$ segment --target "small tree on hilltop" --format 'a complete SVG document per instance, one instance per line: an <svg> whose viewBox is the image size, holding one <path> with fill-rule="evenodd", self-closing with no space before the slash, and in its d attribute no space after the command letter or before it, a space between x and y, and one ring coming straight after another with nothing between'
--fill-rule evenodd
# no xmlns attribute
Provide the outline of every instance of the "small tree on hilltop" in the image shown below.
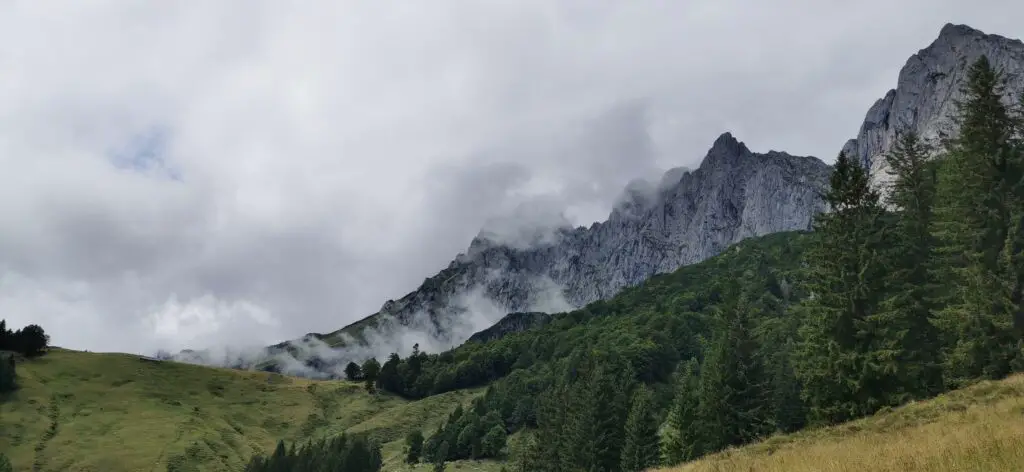
<svg viewBox="0 0 1024 472"><path fill-rule="evenodd" d="M380 363L374 358L370 358L363 363L362 370L362 376L365 382L366 390L371 393L375 393L376 389L375 384L381 368Z"/></svg>
<svg viewBox="0 0 1024 472"><path fill-rule="evenodd" d="M19 349L26 357L36 357L45 354L49 341L49 336L45 334L43 328L35 324L31 324L19 331L18 339Z"/></svg>
<svg viewBox="0 0 1024 472"><path fill-rule="evenodd" d="M348 381L356 381L361 379L362 375L362 369L359 365L354 362L349 362L346 367L344 372Z"/></svg>

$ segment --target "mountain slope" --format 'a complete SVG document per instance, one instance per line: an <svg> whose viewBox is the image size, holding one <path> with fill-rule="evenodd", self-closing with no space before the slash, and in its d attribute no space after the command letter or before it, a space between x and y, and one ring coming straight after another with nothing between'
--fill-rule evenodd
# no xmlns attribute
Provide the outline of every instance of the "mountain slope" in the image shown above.
<svg viewBox="0 0 1024 472"><path fill-rule="evenodd" d="M753 236L809 228L813 215L824 210L817 193L826 185L829 167L816 158L795 156L780 152L754 153L727 132L716 140L697 170L671 169L659 184L634 182L606 221L587 228L556 228L532 235L531 241L506 241L484 230L448 267L399 300L388 300L379 312L333 333L307 335L305 342L322 341L331 346L375 345L377 355L410 350L410 337L439 350L460 343L475 332L496 322L507 313L531 311L560 312L609 297L654 275L705 260L734 243ZM337 363L354 356L348 350L333 360ZM332 359L316 359L317 364L330 363Z"/></svg>
<svg viewBox="0 0 1024 472"><path fill-rule="evenodd" d="M1019 419L1024 407L1024 375L1018 375L1001 381L987 381L925 401L911 404L866 418L833 427L774 437L760 443L726 451L692 463L664 470L674 472L744 472L753 470L765 472L810 472L814 471L847 472L862 471L889 472L1006 471L1019 470L1024 461L1024 423Z"/></svg>
<svg viewBox="0 0 1024 472"><path fill-rule="evenodd" d="M346 432L368 433L384 443L385 471L408 470L401 462L404 434L416 428L429 435L459 403L465 406L485 392L475 386L436 393L414 402L384 393L369 396L358 383L343 381L317 381L268 373L205 367L174 362L145 360L129 354L100 354L54 349L45 356L18 364L19 391L0 399L0 448L19 468L38 463L40 470L122 471L135 470L166 470L168 462L184 468L171 470L238 471L253 452L271 450L277 440L298 441ZM511 353L524 356L518 376L531 375L565 359L564 352L613 338L619 343L635 343L649 353L659 352L650 343L692 343L706 328L694 312L707 310L713 302L713 284L756 267L782 276L794 268L805 239L800 233L782 233L746 240L715 257L668 274L659 275L611 299L579 311L544 318L543 326L462 346L449 353L431 356L430 364L440 371L452 368L475 370L474 364ZM497 470L501 465L491 460L454 463L477 470ZM510 317L509 324L536 323L533 313ZM55 424L54 435L48 432L51 423Z"/></svg>
<svg viewBox="0 0 1024 472"><path fill-rule="evenodd" d="M466 403L478 393L469 389L410 403L387 394L368 395L360 384L340 381L318 382L272 374L195 366L181 363L143 361L137 356L122 354L101 354L53 349L48 355L18 364L20 390L0 400L0 451L10 457L17 470L67 471L165 471L169 462L189 471L240 471L254 451L271 451L278 440L304 440L347 431L367 433L385 443L384 452L389 465L401 462L401 441L410 429L434 429L456 404ZM55 425L54 433L48 433L51 423Z"/></svg>
<svg viewBox="0 0 1024 472"><path fill-rule="evenodd" d="M872 181L880 183L892 182L886 171L888 166L882 155L891 148L897 133L912 130L932 145L938 145L942 137L952 137L956 129L954 119L957 101L963 98L960 88L965 83L967 67L984 54L994 66L1003 69L1008 102L1015 101L1024 93L1024 42L997 35L987 34L965 25L945 24L935 41L909 58L899 74L896 88L889 91L870 108L856 137L845 144L843 151L855 156L872 171Z"/></svg>
<svg viewBox="0 0 1024 472"><path fill-rule="evenodd" d="M336 374L346 360L408 352L415 342L433 353L454 346L512 312L561 312L607 298L652 276L703 260L745 237L808 228L812 216L825 208L815 195L826 183L829 167L817 159L774 152L755 154L727 132L715 141L698 170L674 169L667 172L660 183L633 182L607 220L585 228L524 228L515 238L484 231L447 267L402 298L386 302L378 312L332 333L307 335L305 339L279 344L274 351L288 350L302 363ZM890 147L897 132L912 128L934 144L953 131L955 106L970 62L983 54L1006 73L1008 100L1024 91L1024 43L963 26L947 24L932 43L907 60L895 88L870 108L856 138L842 147L872 169L874 182L888 182L883 155Z"/></svg>

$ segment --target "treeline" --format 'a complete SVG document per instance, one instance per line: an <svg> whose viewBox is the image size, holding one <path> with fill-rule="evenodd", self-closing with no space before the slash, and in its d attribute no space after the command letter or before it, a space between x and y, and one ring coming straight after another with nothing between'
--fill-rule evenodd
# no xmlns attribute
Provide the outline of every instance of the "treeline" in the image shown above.
<svg viewBox="0 0 1024 472"><path fill-rule="evenodd" d="M343 434L330 439L324 439L298 447L294 444L287 448L283 442L278 443L273 453L268 456L254 455L243 472L333 472L337 471L356 472L380 472L382 465L382 458L380 445L361 436L350 436Z"/></svg>
<svg viewBox="0 0 1024 472"><path fill-rule="evenodd" d="M33 324L13 332L7 328L5 320L0 320L0 393L11 392L17 388L16 377L16 365L13 353L17 353L27 357L35 357L43 355L46 351L49 339L41 327Z"/></svg>
<svg viewBox="0 0 1024 472"><path fill-rule="evenodd" d="M0 320L0 351L11 351L22 354L27 357L34 357L44 355L49 342L49 337L45 332L42 327L32 324L16 331L9 330L6 325L6 320Z"/></svg>

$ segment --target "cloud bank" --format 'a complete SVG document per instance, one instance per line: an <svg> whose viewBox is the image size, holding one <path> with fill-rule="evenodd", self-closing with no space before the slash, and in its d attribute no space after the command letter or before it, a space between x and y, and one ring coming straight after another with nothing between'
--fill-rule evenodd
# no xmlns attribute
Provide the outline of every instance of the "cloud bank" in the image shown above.
<svg viewBox="0 0 1024 472"><path fill-rule="evenodd" d="M656 179L664 169L696 165L714 137L728 129L753 147L831 158L855 132L869 104L893 85L904 59L933 39L944 22L962 22L995 33L1023 38L1024 4L1014 1L755 1L629 2L564 0L411 2L310 1L299 4L261 0L206 2L56 1L0 1L0 277L0 315L14 325L41 323L59 346L100 351L152 352L157 349L256 346L337 328L375 311L385 299L401 297L463 250L483 225L534 207L537 218L563 217L575 225L603 219L629 180Z"/></svg>

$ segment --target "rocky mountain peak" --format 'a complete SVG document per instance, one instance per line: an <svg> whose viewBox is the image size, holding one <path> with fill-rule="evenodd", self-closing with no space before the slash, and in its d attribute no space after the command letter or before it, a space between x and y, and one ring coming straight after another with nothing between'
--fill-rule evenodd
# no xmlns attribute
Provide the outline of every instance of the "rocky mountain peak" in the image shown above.
<svg viewBox="0 0 1024 472"><path fill-rule="evenodd" d="M889 91L869 108L856 138L849 140L843 148L844 152L856 158L871 171L872 181L884 190L892 179L883 155L891 148L897 134L910 130L914 131L937 151L942 138L952 136L957 128L955 121L957 101L964 97L960 90L967 78L967 71L971 64L984 54L993 66L1003 71L1006 82L1006 100L1009 104L1024 92L1024 45L1021 41L983 32L965 25L946 24L932 43L909 58L899 73L896 88Z"/></svg>
<svg viewBox="0 0 1024 472"><path fill-rule="evenodd" d="M940 30L937 42L942 41L948 41L970 36L980 37L985 35L984 33L967 25L961 24L946 23Z"/></svg>
<svg viewBox="0 0 1024 472"><path fill-rule="evenodd" d="M716 139L709 150L705 161L729 160L730 158L734 159L750 153L750 151L745 144L739 141L733 136L731 132L725 132Z"/></svg>

